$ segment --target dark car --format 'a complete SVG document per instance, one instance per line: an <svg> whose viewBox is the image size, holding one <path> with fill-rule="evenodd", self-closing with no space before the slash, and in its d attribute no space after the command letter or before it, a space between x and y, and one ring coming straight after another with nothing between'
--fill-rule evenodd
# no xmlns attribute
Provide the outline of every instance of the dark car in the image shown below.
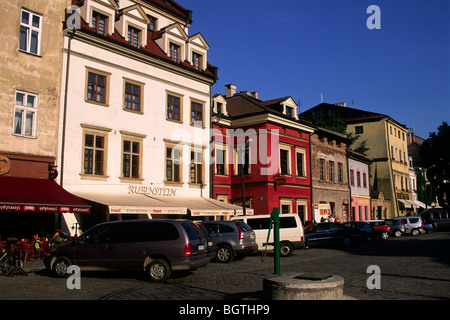
<svg viewBox="0 0 450 320"><path fill-rule="evenodd" d="M421 214L421 217L424 223L431 224L436 227L434 231L439 230L450 230L450 211L449 209L439 208L430 208L432 209L428 209Z"/></svg>
<svg viewBox="0 0 450 320"><path fill-rule="evenodd" d="M201 223L206 229L211 236L213 242L216 248L216 260L223 263L229 263L236 257L242 257L258 250L258 246L255 241L256 241L255 233L248 225L241 221L209 221Z"/></svg>
<svg viewBox="0 0 450 320"><path fill-rule="evenodd" d="M96 225L71 242L60 246L51 251L50 256L45 259L45 266L56 275L61 277L66 276L67 268L71 265L76 265L82 270L137 270L146 271L151 281L163 282L170 277L172 270L194 270L207 264L211 261L207 256L207 241L198 227L190 221L186 220L128 220L103 223Z"/></svg>
<svg viewBox="0 0 450 320"><path fill-rule="evenodd" d="M375 235L375 231L374 231L373 227L366 222L362 221L354 221L352 222L348 222L344 223L344 226L351 229L352 233L352 238L355 238L360 240L369 241L373 239Z"/></svg>
<svg viewBox="0 0 450 320"><path fill-rule="evenodd" d="M339 223L331 223L314 223L310 224L304 228L305 243L307 247L318 245L333 244L342 244L345 246L349 246L351 243L351 239L352 237L350 229Z"/></svg>
<svg viewBox="0 0 450 320"><path fill-rule="evenodd" d="M384 220L374 220L372 221L366 221L373 227L376 236L384 240L387 240L392 234L392 232L389 227L385 222Z"/></svg>
<svg viewBox="0 0 450 320"><path fill-rule="evenodd" d="M395 237L401 237L405 232L405 227L401 221L396 219L386 219L385 221L386 225L388 225L391 231Z"/></svg>

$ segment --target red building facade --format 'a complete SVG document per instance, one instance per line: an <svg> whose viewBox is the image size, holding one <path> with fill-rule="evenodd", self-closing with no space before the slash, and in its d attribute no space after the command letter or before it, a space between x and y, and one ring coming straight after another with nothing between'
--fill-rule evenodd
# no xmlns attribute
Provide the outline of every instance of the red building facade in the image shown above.
<svg viewBox="0 0 450 320"><path fill-rule="evenodd" d="M280 213L298 213L304 222L311 220L310 134L314 131L311 123L298 117L297 112L297 106L291 97L287 97L266 101L259 100L256 92L246 92L236 93L235 85L227 85L227 96L218 95L214 97L212 124L214 131L214 161L212 191L213 197L218 200L242 206L244 202L247 208L252 208L255 214L270 214L275 207L280 208Z"/></svg>

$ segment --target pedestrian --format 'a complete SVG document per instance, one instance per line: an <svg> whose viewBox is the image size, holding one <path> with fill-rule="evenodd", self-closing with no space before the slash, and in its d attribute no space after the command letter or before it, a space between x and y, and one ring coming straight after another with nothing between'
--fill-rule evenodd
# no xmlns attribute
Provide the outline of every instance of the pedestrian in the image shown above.
<svg viewBox="0 0 450 320"><path fill-rule="evenodd" d="M335 219L333 215L330 215L329 218L329 222L335 222Z"/></svg>
<svg viewBox="0 0 450 320"><path fill-rule="evenodd" d="M37 260L40 259L41 242L39 238L39 236L37 233L33 235L33 239L34 247L35 257Z"/></svg>

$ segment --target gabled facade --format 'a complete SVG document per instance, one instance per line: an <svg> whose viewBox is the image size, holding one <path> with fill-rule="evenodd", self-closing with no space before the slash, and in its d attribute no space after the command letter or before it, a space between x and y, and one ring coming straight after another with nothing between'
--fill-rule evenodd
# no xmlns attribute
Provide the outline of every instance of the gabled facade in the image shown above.
<svg viewBox="0 0 450 320"><path fill-rule="evenodd" d="M372 214L378 219L384 219L404 215L411 209L411 205L408 201L412 199L412 197L409 180L408 153L406 137L407 131L407 127L387 115L351 108L341 105L323 103L300 114L307 118L311 119L316 116L320 116L327 118L338 114L347 124L347 132L360 136L360 141L366 141L369 149L367 156L373 159L370 175L371 179L370 183L373 189ZM382 191L384 198L389 204L388 208L378 206L378 197L379 191ZM377 212L378 208L384 212Z"/></svg>
<svg viewBox="0 0 450 320"><path fill-rule="evenodd" d="M372 163L372 159L351 150L348 150L348 168L351 202L350 221L361 221L374 219L371 212L371 199L370 176L370 164Z"/></svg>
<svg viewBox="0 0 450 320"><path fill-rule="evenodd" d="M231 84L226 86L226 95L214 95L213 112L214 140L215 156L213 197L221 201L228 202L241 206L245 203L246 207L253 209L254 214L270 214L275 206L280 208L280 213L299 213L303 222L311 220L311 200L310 151L309 147L310 135L314 130L310 123L297 116L297 106L291 97L265 101L259 100L257 92L245 92L236 93L236 86Z"/></svg>
<svg viewBox="0 0 450 320"><path fill-rule="evenodd" d="M210 93L217 76L217 68L207 63L207 54L209 47L201 34L189 35L192 13L170 0L138 0L134 1L84 0L72 2L79 7L81 28L77 30L65 29L62 86L67 94L61 104L59 155L59 163L61 170L61 183L73 193L93 203L96 209L89 224L110 219L120 219L140 214L163 217L173 213L182 218L189 214L205 214L206 210L214 210L206 206L194 211L189 205L209 197L209 153Z"/></svg>
<svg viewBox="0 0 450 320"><path fill-rule="evenodd" d="M348 179L347 147L349 142L346 135L326 129L317 127L311 137L311 173L312 195L312 206L314 213L312 221L319 222L326 220L332 216L337 221L343 222L350 221L349 213L350 211L350 193Z"/></svg>

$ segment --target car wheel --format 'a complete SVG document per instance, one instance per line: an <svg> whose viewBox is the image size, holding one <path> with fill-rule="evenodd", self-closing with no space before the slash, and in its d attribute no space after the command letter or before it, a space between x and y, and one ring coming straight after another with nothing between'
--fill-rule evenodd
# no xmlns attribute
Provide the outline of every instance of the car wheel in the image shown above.
<svg viewBox="0 0 450 320"><path fill-rule="evenodd" d="M414 236L418 236L419 234L419 230L417 229L413 229L411 232L412 235Z"/></svg>
<svg viewBox="0 0 450 320"><path fill-rule="evenodd" d="M387 232L383 232L381 235L381 239L385 240L389 239L389 233Z"/></svg>
<svg viewBox="0 0 450 320"><path fill-rule="evenodd" d="M68 276L67 271L68 267L72 264L69 258L65 257L58 257L54 263L52 267L53 274L57 276L58 277L64 277Z"/></svg>
<svg viewBox="0 0 450 320"><path fill-rule="evenodd" d="M288 256L292 255L293 251L293 246L291 244L287 242L284 242L280 244L280 256L284 257L288 257Z"/></svg>
<svg viewBox="0 0 450 320"><path fill-rule="evenodd" d="M395 231L394 235L396 235L394 236L398 238L402 236L402 232L400 230L396 230L398 231Z"/></svg>
<svg viewBox="0 0 450 320"><path fill-rule="evenodd" d="M233 259L233 252L231 248L227 245L220 245L216 253L216 257L219 262L224 263L228 263L232 261Z"/></svg>
<svg viewBox="0 0 450 320"><path fill-rule="evenodd" d="M146 268L150 281L155 282L164 282L170 277L171 271L170 265L165 260L161 259L155 259Z"/></svg>
<svg viewBox="0 0 450 320"><path fill-rule="evenodd" d="M343 243L345 247L349 247L351 245L351 241L350 237L345 237L343 241Z"/></svg>

